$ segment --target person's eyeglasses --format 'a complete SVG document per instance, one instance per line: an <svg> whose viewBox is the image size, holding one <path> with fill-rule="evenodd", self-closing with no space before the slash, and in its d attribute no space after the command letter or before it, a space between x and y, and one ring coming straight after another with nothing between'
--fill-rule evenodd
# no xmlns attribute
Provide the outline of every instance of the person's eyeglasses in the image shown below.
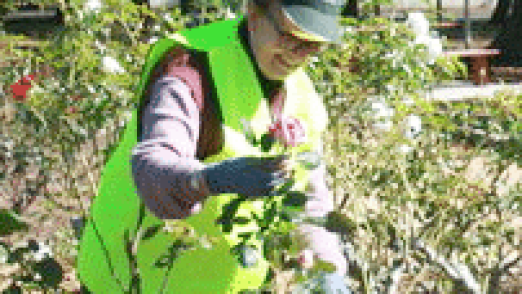
<svg viewBox="0 0 522 294"><path fill-rule="evenodd" d="M267 9L266 15L279 35L279 42L283 49L293 51L307 48L308 49L319 49L325 46L325 44L320 42L310 41L304 40L295 36L288 32L284 31L275 19L274 15Z"/></svg>

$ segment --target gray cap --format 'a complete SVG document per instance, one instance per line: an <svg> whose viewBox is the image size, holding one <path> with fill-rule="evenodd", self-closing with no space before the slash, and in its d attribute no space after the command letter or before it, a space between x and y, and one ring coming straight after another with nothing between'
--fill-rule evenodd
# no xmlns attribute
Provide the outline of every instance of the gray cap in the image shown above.
<svg viewBox="0 0 522 294"><path fill-rule="evenodd" d="M328 42L341 45L343 33L342 29L339 25L339 17L346 0L281 0L284 14L297 26L306 34L301 37L317 41Z"/></svg>

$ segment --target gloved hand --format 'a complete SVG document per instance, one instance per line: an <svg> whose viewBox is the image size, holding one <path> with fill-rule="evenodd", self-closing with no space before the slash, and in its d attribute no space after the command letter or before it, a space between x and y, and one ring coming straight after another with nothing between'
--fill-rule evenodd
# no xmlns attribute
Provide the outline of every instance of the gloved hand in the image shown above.
<svg viewBox="0 0 522 294"><path fill-rule="evenodd" d="M276 187L288 181L288 176L285 169L286 165L284 161L288 159L288 155L260 158L258 157L238 157L229 159L216 163L208 165L200 172L206 181L209 189L212 194L230 193L235 193L249 197L256 197L269 195Z"/></svg>

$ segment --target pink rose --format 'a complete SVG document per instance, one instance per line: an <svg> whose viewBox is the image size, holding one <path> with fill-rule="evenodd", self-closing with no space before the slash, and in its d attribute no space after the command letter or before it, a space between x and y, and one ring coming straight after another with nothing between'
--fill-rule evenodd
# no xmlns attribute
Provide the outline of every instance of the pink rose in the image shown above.
<svg viewBox="0 0 522 294"><path fill-rule="evenodd" d="M281 143L286 147L290 146L294 147L306 141L306 136L304 128L302 123L298 119L291 117L283 118L277 121L269 127L269 131L270 135Z"/></svg>
<svg viewBox="0 0 522 294"><path fill-rule="evenodd" d="M309 269L313 267L314 263L314 255L313 251L309 249L306 249L302 251L298 259L298 262L302 268L307 269Z"/></svg>

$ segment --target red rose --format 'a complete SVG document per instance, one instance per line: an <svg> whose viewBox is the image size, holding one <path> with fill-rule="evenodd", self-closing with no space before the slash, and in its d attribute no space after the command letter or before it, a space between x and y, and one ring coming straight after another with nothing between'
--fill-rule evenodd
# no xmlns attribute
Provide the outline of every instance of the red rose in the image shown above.
<svg viewBox="0 0 522 294"><path fill-rule="evenodd" d="M269 127L269 131L270 135L280 142L286 147L290 146L294 147L306 141L306 136L304 128L302 123L297 119L292 117L288 117L277 121Z"/></svg>
<svg viewBox="0 0 522 294"><path fill-rule="evenodd" d="M33 81L35 80L35 76L34 74L32 75L28 75L22 78L23 84L30 84L32 80Z"/></svg>

